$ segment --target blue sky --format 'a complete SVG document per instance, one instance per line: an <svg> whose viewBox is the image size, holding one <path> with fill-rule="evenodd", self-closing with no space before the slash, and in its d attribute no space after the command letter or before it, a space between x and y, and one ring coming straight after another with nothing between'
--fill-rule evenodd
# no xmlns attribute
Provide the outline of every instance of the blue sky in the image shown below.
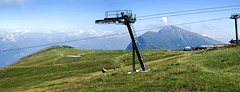
<svg viewBox="0 0 240 92"><path fill-rule="evenodd" d="M125 32L127 31L124 26L112 25L97 25L93 23L97 19L103 19L105 15L105 11L111 10L115 10L132 9L134 13L138 16L178 11L193 9L226 6L237 5L240 0L0 0L0 31L13 31L20 30L43 31L62 31L85 30L94 30L99 32L108 31ZM180 27L201 34L205 34L215 39L217 39L226 43L229 40L235 38L234 27L234 21L229 19L220 20L181 26ZM151 28L159 26L168 25L172 25L176 24L202 20L211 19L230 16L233 13L240 13L240 7L238 10L234 10L228 11L218 12L199 14L189 15L170 17L166 17L168 23L164 24L162 18L150 19L151 20L138 21L134 24L136 30ZM159 31L157 30L150 30L153 31Z"/></svg>

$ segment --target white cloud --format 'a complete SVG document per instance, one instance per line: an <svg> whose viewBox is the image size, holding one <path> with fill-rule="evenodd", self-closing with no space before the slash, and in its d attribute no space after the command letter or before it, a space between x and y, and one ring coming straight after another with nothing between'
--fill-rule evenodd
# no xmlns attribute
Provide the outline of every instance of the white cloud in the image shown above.
<svg viewBox="0 0 240 92"><path fill-rule="evenodd" d="M22 6L30 2L32 0L0 0L0 6Z"/></svg>
<svg viewBox="0 0 240 92"><path fill-rule="evenodd" d="M14 32L22 32L22 30L18 29Z"/></svg>
<svg viewBox="0 0 240 92"><path fill-rule="evenodd" d="M14 32L19 33L21 33L23 36L23 34L31 32L31 30L22 30L18 29Z"/></svg>
<svg viewBox="0 0 240 92"><path fill-rule="evenodd" d="M202 36L209 37L209 38L212 37L206 34L202 34Z"/></svg>
<svg viewBox="0 0 240 92"><path fill-rule="evenodd" d="M26 34L28 32L31 32L31 30L25 30Z"/></svg>
<svg viewBox="0 0 240 92"><path fill-rule="evenodd" d="M54 33L51 31L47 31L48 34Z"/></svg>
<svg viewBox="0 0 240 92"><path fill-rule="evenodd" d="M166 25L168 21L167 17L163 17L158 20L158 21L161 25L162 26L166 26Z"/></svg>
<svg viewBox="0 0 240 92"><path fill-rule="evenodd" d="M163 20L164 24L167 24L167 17L162 17L162 22Z"/></svg>
<svg viewBox="0 0 240 92"><path fill-rule="evenodd" d="M16 40L13 34L9 34L11 35L6 35L6 39L9 39L11 41L16 42Z"/></svg>
<svg viewBox="0 0 240 92"><path fill-rule="evenodd" d="M69 36L73 36L84 37L82 38L87 37L98 37L107 35L116 34L118 34L116 32L112 31L103 31L99 32L94 30L74 30L73 32L69 32Z"/></svg>
<svg viewBox="0 0 240 92"><path fill-rule="evenodd" d="M82 30L75 30L73 34L74 35L80 35L84 33L84 31ZM70 33L71 33L71 32L70 31Z"/></svg>

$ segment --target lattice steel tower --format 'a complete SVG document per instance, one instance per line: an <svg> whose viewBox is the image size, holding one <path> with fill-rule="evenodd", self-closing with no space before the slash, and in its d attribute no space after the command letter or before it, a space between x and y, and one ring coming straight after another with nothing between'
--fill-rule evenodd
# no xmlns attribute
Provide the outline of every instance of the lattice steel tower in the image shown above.
<svg viewBox="0 0 240 92"><path fill-rule="evenodd" d="M237 21L238 18L240 18L240 15L238 14L234 14L232 15L231 15L230 19L234 19L235 21L235 25L236 39L236 45L239 45L238 34Z"/></svg>
<svg viewBox="0 0 240 92"><path fill-rule="evenodd" d="M128 29L132 42L133 46L133 71L135 71L135 50L141 67L143 71L146 71L145 65L144 64L143 59L138 47L134 36L133 33L131 26L130 26L131 24L136 22L136 17L135 15L133 19L132 10L118 10L116 11L106 11L105 16L106 17L102 20L96 20L95 23L98 24L119 24L126 25Z"/></svg>

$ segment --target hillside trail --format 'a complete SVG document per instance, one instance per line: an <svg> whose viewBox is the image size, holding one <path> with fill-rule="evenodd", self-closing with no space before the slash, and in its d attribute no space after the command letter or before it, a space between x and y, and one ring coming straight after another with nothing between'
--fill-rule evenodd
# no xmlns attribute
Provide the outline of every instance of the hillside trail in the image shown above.
<svg viewBox="0 0 240 92"><path fill-rule="evenodd" d="M49 87L52 88L61 86L63 85L58 85L64 83L69 83L69 84L83 81L88 80L92 78L100 76L104 77L104 76L101 70L97 71L99 72L90 73L80 77L76 76L68 77L55 80L45 82L35 86L32 88L37 88L50 85L57 85L55 86ZM185 54L178 55L170 57L168 57L160 59L147 62L145 63L149 65L150 64L166 61L171 59L180 57L190 55L189 53L185 53ZM112 69L108 69L106 75L112 75L110 74L115 73L123 71L128 71L132 69L132 65L128 65L130 66L126 66L122 68L117 68L116 70ZM135 66L136 69L140 69L140 66L137 64L135 64L136 68ZM125 55L127 55L128 54L124 54L124 55L122 55L116 58L119 59ZM86 53L82 53L82 55L84 54L93 53L94 51Z"/></svg>
<svg viewBox="0 0 240 92"><path fill-rule="evenodd" d="M171 59L176 58L183 56L187 56L197 53L198 51L197 52L185 53L183 54L170 57L168 57L160 59L147 62L145 63L148 65L155 63L166 61ZM82 78L84 79L90 79L90 78L102 75L102 73L100 70L99 72L91 73L87 74L90 76L87 77ZM116 71L119 70L127 70L132 69L132 65L128 65L130 66L126 66L122 68L117 68ZM114 70L115 69L110 69L106 71L111 73L108 74L111 74ZM135 68L138 69L136 68L140 68L139 64L135 64ZM120 57L123 57L124 55L128 55L126 54L125 54Z"/></svg>
<svg viewBox="0 0 240 92"><path fill-rule="evenodd" d="M94 53L96 51L92 51L88 52L79 54L77 54L81 56L82 55Z"/></svg>
<svg viewBox="0 0 240 92"><path fill-rule="evenodd" d="M169 57L161 59L150 61L145 63L147 64L151 64L160 62L169 60L170 59L176 58L179 57L186 55L184 54L182 55L178 55L171 57ZM86 74L89 76L87 77L82 78L84 79L87 80L85 79L90 79L90 78L98 76L103 75L101 71L97 72ZM125 66L124 68L117 68L116 72L118 69L121 70L125 70L133 68L132 67L132 65L128 65L130 66ZM115 69L110 69L108 70L107 71L107 75L108 73L108 71L110 75L114 70ZM140 64L135 64L136 68L140 68L140 66L137 66Z"/></svg>

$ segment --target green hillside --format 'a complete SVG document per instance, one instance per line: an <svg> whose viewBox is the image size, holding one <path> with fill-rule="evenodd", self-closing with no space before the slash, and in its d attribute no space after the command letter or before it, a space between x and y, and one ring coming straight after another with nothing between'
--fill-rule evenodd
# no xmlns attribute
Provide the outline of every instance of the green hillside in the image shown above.
<svg viewBox="0 0 240 92"><path fill-rule="evenodd" d="M8 66L0 68L0 91L31 91L84 91L137 91L240 91L240 48L231 45L211 50L201 51L187 51L158 49L147 50L143 50L144 55L147 62L146 63L148 67L152 71L146 72L139 72L128 74L126 73L132 70L131 54L131 50L89 50L77 49L72 47L55 45L27 56ZM102 76L101 70L103 67L108 70L106 76ZM81 57L65 57L68 55L78 55ZM136 63L137 69L141 68ZM124 58L127 62L122 62ZM112 68L117 67L115 71Z"/></svg>

